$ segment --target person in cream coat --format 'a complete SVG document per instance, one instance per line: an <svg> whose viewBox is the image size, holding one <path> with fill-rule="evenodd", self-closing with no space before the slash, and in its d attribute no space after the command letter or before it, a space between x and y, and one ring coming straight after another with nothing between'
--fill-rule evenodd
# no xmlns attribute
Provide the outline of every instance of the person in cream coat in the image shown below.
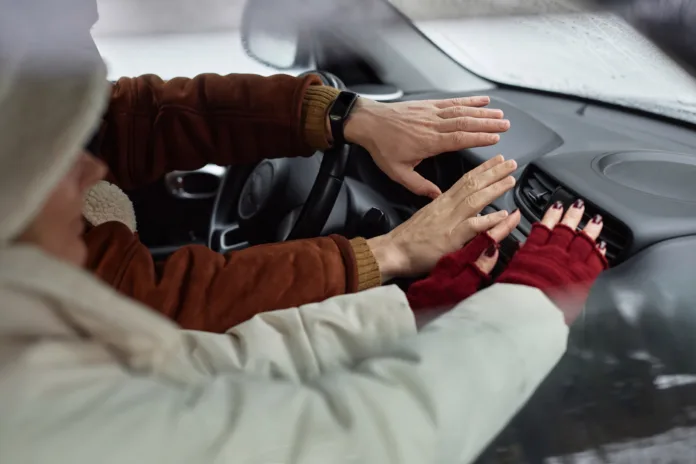
<svg viewBox="0 0 696 464"><path fill-rule="evenodd" d="M107 102L107 81L103 63L82 58L71 61L63 55L57 67L45 68L23 58L16 48L0 57L0 332L0 462L5 463L309 463L443 463L472 461L516 413L565 351L568 330L562 312L542 292L527 285L498 284L481 291L419 330L404 294L395 286L386 286L309 305L260 314L223 334L184 331L167 319L115 291L81 268L87 254L82 238L82 204L86 191L106 173L103 165L82 150Z"/></svg>

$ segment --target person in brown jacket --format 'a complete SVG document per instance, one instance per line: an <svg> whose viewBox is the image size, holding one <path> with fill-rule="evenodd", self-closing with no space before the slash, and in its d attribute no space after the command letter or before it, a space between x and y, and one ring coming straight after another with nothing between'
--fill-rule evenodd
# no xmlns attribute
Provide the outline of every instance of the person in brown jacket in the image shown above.
<svg viewBox="0 0 696 464"><path fill-rule="evenodd" d="M112 85L110 103L92 150L109 168L108 182L100 182L86 198L84 215L89 225L84 236L89 250L88 268L113 287L175 320L183 328L221 332L261 312L304 304L377 286L394 276L407 276L429 271L441 256L458 248L482 230L487 230L505 217L505 212L477 218L482 208L514 185L515 162L497 157L467 176L443 196L437 187L413 171L422 159L447 151L495 144L509 125L500 110L486 108L488 97L384 104L359 97L344 127L345 140L364 146L385 173L414 192L437 199L388 235L368 240L333 236L259 246L223 255L203 246L184 246L163 262L155 262L148 249L138 239L132 205L120 189L129 190L154 182L171 170L195 170L209 163L226 166L243 164L280 156L308 156L333 144L327 113L340 91L323 85L317 75L303 77L205 74L192 79L180 78L165 81L153 75L121 79Z"/></svg>

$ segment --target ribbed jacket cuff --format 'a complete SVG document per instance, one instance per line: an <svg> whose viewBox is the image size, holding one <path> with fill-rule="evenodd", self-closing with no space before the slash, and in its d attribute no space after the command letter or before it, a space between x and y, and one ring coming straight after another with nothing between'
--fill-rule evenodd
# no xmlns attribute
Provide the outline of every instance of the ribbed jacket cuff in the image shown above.
<svg viewBox="0 0 696 464"><path fill-rule="evenodd" d="M306 91L303 98L302 116L304 135L306 143L316 150L324 150L331 147L327 136L326 119L328 111L340 92L339 90L332 87L320 85L312 85Z"/></svg>
<svg viewBox="0 0 696 464"><path fill-rule="evenodd" d="M358 281L357 286L357 292L381 285L381 275L378 264L369 246L364 238L359 237L350 240L350 244L353 249L356 261Z"/></svg>

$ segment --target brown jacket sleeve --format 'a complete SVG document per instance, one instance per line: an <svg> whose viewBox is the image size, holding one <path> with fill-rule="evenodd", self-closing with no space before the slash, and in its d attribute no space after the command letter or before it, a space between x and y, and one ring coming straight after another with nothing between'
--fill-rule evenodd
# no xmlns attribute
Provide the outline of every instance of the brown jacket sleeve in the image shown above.
<svg viewBox="0 0 696 464"><path fill-rule="evenodd" d="M118 222L108 222L90 230L84 235L89 251L87 267L109 285L174 320L186 329L222 332L262 312L320 301L333 296L353 292L380 284L379 271L372 255L362 239L351 240L337 236L258 246L223 256L203 246L187 246L176 252L165 262L155 263L149 251L126 226Z"/></svg>
<svg viewBox="0 0 696 464"><path fill-rule="evenodd" d="M321 85L318 77L295 78L290 76L221 75L205 74L192 79L178 78L166 82L154 75L120 79L113 87L111 101L97 139L96 152L110 167L111 181L124 189L132 189L153 182L170 170L194 170L208 163L223 165L250 163L266 158L309 155L328 146L326 134L326 113L339 91ZM381 281L376 261L363 239L347 240L341 236L259 247L224 256L203 247L191 246L182 248L167 261L156 266L149 252L131 232L117 224L103 224L87 234L91 270L122 292L141 301L190 328L222 331L258 312L297 305L379 285Z"/></svg>
<svg viewBox="0 0 696 464"><path fill-rule="evenodd" d="M167 172L175 170L195 170L209 163L227 165L250 163L267 158L310 156L315 150L327 148L325 114L339 91L322 85L319 77L312 75L302 78L283 75L268 77L240 74L225 75L204 74L193 78L177 78L165 81L154 75L120 79L113 85L110 104L97 137L94 153L108 164L112 182L126 190L137 188L157 180Z"/></svg>

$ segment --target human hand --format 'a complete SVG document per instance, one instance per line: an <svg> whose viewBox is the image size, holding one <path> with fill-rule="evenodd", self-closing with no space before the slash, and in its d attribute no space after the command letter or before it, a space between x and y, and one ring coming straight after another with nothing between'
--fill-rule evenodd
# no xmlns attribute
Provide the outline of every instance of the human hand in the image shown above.
<svg viewBox="0 0 696 464"><path fill-rule="evenodd" d="M526 242L512 259L507 268L496 282L519 284L539 288L557 304L563 312L567 324L571 324L581 312L592 285L601 272L609 266L605 258L606 242L595 243L603 227L602 216L596 215L581 232L576 230L583 215L584 205L583 200L577 200L564 215L562 203L557 202L547 211L541 222L533 225L532 230Z"/></svg>
<svg viewBox="0 0 696 464"><path fill-rule="evenodd" d="M387 234L368 240L368 244L379 266L383 282L393 277L407 277L429 272L441 257L458 249L481 232L489 230L508 216L507 210L480 216L476 216L484 207L509 190L515 185L515 180L510 174L518 167L514 160L505 161L502 156L498 155L465 174L452 188L416 213L408 220Z"/></svg>
<svg viewBox="0 0 696 464"><path fill-rule="evenodd" d="M416 194L435 198L442 193L437 186L413 170L424 159L446 152L470 148L494 145L500 140L498 133L508 131L510 122L504 119L502 110L483 108L490 103L490 97L465 97L454 99L382 103L360 98L345 125L344 132L347 141L361 145L368 151L379 168L393 180Z"/></svg>
<svg viewBox="0 0 696 464"><path fill-rule="evenodd" d="M461 249L446 255L440 259L431 273L428 277L412 284L408 289L407 296L410 305L413 310L442 308L451 307L464 300L475 293L486 283L490 280L490 273L494 268L499 256L498 245L519 224L520 212L516 211L488 231L479 234Z"/></svg>

